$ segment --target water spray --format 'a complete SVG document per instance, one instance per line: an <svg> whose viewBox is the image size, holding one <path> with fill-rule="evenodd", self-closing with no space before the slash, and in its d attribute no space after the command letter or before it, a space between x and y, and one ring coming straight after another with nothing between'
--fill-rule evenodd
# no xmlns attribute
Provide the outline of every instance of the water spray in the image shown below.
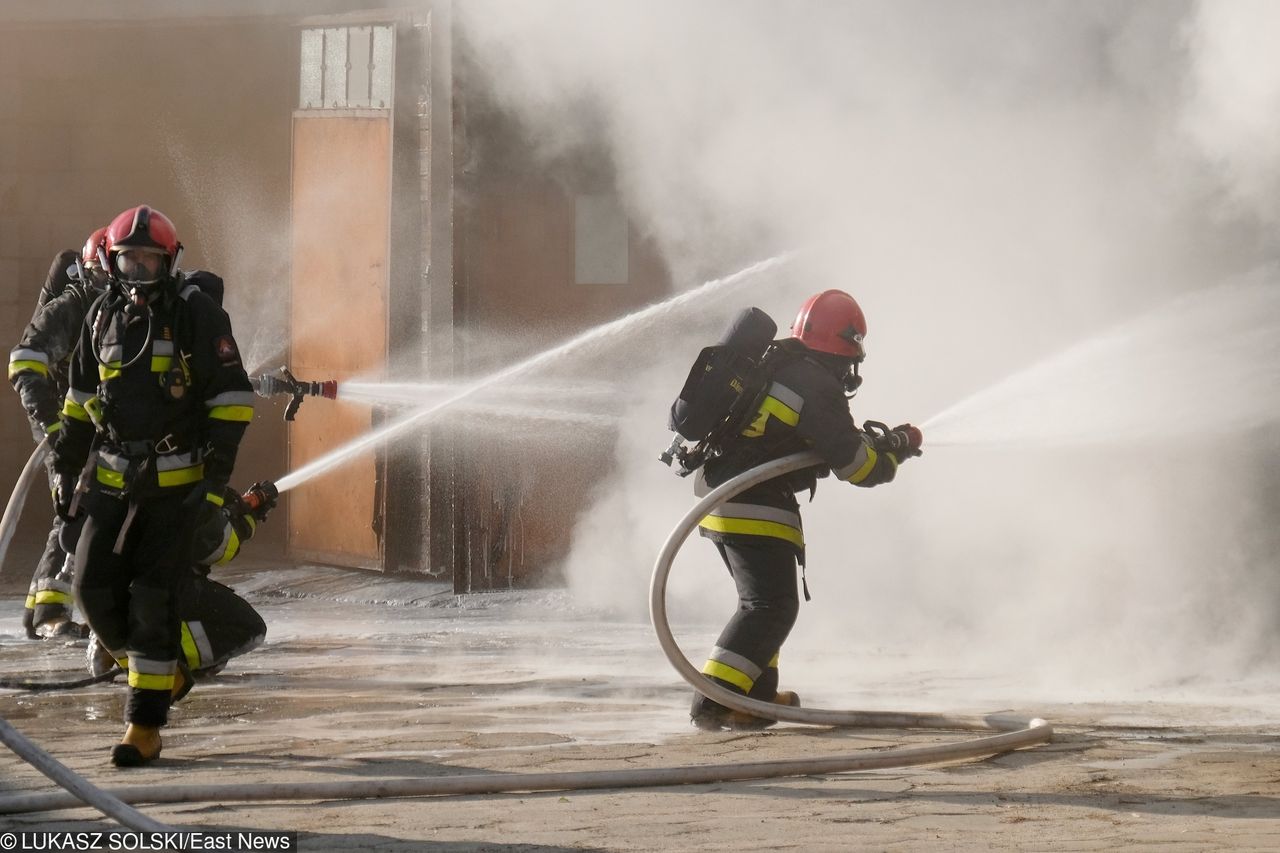
<svg viewBox="0 0 1280 853"><path fill-rule="evenodd" d="M442 411L489 388L597 345L614 342L617 336L633 328L663 317L722 289L739 284L755 276L789 262L795 257L795 252L789 251L755 263L726 277L710 281L692 290L588 330L567 342L467 385L441 400L409 412L398 419L310 462L279 480L276 484L282 494L326 471L346 463L370 447L428 421Z"/></svg>
<svg viewBox="0 0 1280 853"><path fill-rule="evenodd" d="M1037 362L946 408L922 424L932 447L955 445L1016 445L1060 446L1102 443L1122 439L1133 442L1178 440L1212 431L1222 434L1247 430L1280 420L1280 291L1277 268L1267 266L1241 279L1186 295Z"/></svg>

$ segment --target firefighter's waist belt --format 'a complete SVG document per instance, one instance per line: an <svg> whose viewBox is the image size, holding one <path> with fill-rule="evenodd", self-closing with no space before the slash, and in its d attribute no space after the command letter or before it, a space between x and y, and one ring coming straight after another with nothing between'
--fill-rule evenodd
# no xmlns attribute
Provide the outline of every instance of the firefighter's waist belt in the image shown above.
<svg viewBox="0 0 1280 853"><path fill-rule="evenodd" d="M108 440L103 443L103 448L121 456L136 458L148 457L153 455L166 455L188 453L194 448L189 442L176 439L173 435L169 435L157 441L151 439L131 441Z"/></svg>

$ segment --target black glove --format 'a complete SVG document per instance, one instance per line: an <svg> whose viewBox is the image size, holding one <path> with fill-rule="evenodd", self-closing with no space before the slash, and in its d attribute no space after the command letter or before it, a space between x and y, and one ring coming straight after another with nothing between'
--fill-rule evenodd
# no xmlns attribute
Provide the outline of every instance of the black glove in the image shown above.
<svg viewBox="0 0 1280 853"><path fill-rule="evenodd" d="M57 471L54 474L52 495L56 515L65 522L71 523L75 520L72 510L79 477L67 472Z"/></svg>
<svg viewBox="0 0 1280 853"><path fill-rule="evenodd" d="M864 432L871 438L872 446L879 452L888 452L893 454L900 462L912 457L922 455L921 446L923 439L920 429L908 423L889 429L885 424L874 421L867 421L864 425Z"/></svg>

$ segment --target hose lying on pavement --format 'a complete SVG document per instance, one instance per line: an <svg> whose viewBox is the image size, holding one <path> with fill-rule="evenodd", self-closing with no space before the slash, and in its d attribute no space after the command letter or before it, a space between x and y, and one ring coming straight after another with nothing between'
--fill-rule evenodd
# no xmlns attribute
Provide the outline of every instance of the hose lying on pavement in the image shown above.
<svg viewBox="0 0 1280 853"><path fill-rule="evenodd" d="M58 795L68 797L74 805L87 804L129 828L143 832L161 832L172 831L172 827L150 818L106 792L96 787L55 759L16 730L4 719L0 717L0 741L22 758L69 793Z"/></svg>
<svg viewBox="0 0 1280 853"><path fill-rule="evenodd" d="M90 676L76 680L56 682L52 681L34 681L10 679L0 679L0 689L9 689L29 691L50 691L76 689L110 681L125 671L118 666L98 675Z"/></svg>
<svg viewBox="0 0 1280 853"><path fill-rule="evenodd" d="M666 582L676 553L701 518L711 509L754 484L818 462L816 454L796 454L752 469L718 487L690 510L668 538L655 565L650 598L651 616L664 652L681 676L699 691L728 707L777 720L821 725L994 731L1000 733L955 743L813 758L639 769L536 773L500 773L335 782L141 786L110 789L109 795L128 803L244 802L298 800L335 800L646 787L827 774L911 766L994 755L1050 740L1053 730L1043 719L1021 720L999 715L963 716L789 708L749 699L721 688L703 677L681 654L668 625L665 604ZM81 801L67 794L49 793L0 797L0 815L75 808Z"/></svg>

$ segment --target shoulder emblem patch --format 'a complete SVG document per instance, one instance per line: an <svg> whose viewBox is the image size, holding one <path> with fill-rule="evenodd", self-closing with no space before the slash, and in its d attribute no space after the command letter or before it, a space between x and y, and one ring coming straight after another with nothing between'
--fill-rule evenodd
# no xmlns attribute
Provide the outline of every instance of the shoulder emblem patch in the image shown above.
<svg viewBox="0 0 1280 853"><path fill-rule="evenodd" d="M238 360L238 348L233 338L229 335L225 335L215 339L215 350L217 357L221 362L230 363Z"/></svg>

